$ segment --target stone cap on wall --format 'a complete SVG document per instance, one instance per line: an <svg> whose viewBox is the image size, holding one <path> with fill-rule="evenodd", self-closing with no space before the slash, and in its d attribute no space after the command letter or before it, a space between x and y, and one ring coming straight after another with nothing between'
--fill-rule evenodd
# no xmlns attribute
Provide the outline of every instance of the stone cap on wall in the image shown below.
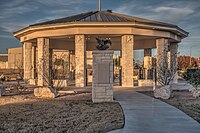
<svg viewBox="0 0 200 133"><path fill-rule="evenodd" d="M112 50L94 50L93 49L92 54L113 54L115 52Z"/></svg>

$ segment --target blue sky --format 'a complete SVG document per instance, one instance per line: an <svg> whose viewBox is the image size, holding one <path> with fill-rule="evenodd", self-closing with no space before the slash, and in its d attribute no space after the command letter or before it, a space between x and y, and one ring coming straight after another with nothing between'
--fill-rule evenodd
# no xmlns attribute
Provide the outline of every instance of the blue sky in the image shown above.
<svg viewBox="0 0 200 133"><path fill-rule="evenodd" d="M181 55L189 55L189 50L192 45L192 56L200 57L200 0L102 0L102 10L112 9L115 12L150 19L170 23L175 24L182 28L190 33L189 37L183 40L182 41L179 46L179 51ZM98 9L98 0L0 0L0 53L7 53L6 49L10 47L14 47L21 46L19 41L13 37L12 32L16 31L29 25L34 23L41 22L57 18L64 17L77 14L82 12L93 11Z"/></svg>

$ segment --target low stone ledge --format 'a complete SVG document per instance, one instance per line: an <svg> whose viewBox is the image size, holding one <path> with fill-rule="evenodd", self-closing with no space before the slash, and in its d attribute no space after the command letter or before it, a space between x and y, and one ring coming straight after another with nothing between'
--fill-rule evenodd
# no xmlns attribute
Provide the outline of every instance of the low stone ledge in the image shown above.
<svg viewBox="0 0 200 133"><path fill-rule="evenodd" d="M57 96L57 95L54 91L47 87L37 87L39 88L35 88L34 91L34 96L38 97L49 98L56 98Z"/></svg>
<svg viewBox="0 0 200 133"><path fill-rule="evenodd" d="M68 85L68 84L67 80L53 80L53 86L56 87L67 87Z"/></svg>
<svg viewBox="0 0 200 133"><path fill-rule="evenodd" d="M138 86L153 86L154 82L153 80L138 80Z"/></svg>
<svg viewBox="0 0 200 133"><path fill-rule="evenodd" d="M36 79L29 79L29 81L28 81L30 85L36 85L37 84Z"/></svg>

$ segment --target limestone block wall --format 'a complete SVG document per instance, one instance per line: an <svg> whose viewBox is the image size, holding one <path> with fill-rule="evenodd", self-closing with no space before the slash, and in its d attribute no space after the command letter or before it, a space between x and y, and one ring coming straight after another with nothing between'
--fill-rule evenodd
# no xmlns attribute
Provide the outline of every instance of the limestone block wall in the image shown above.
<svg viewBox="0 0 200 133"><path fill-rule="evenodd" d="M133 68L134 70L133 57L134 55L133 54L134 38L134 36L132 35L123 35L122 38L122 56L121 60L122 72L122 87L132 87L134 86L133 81Z"/></svg>
<svg viewBox="0 0 200 133"><path fill-rule="evenodd" d="M0 62L0 69L7 69L8 67L8 62L7 61L5 62Z"/></svg>
<svg viewBox="0 0 200 133"><path fill-rule="evenodd" d="M23 50L24 60L24 79L28 80L32 78L32 44L33 43L25 42L23 46Z"/></svg>
<svg viewBox="0 0 200 133"><path fill-rule="evenodd" d="M151 49L144 49L144 68L149 69L152 67L152 56L151 58L152 54L152 53Z"/></svg>
<svg viewBox="0 0 200 133"><path fill-rule="evenodd" d="M32 79L35 79L36 75L36 47L32 46L32 61L31 59L32 63L32 72L31 70L32 74Z"/></svg>
<svg viewBox="0 0 200 133"><path fill-rule="evenodd" d="M87 55L87 82L92 82L92 60L93 62L92 57L92 51L86 51Z"/></svg>
<svg viewBox="0 0 200 133"><path fill-rule="evenodd" d="M107 51L108 50L104 51L93 51L93 74L92 91L92 98L93 102L109 102L113 101L113 53L115 52L111 51Z"/></svg>
<svg viewBox="0 0 200 133"><path fill-rule="evenodd" d="M157 64L156 68L157 72L157 80L164 78L165 78L166 75L164 74L166 70L167 68L168 70L168 52L169 40L167 39L161 38L163 39L157 39L156 42L156 49L157 47L156 53L156 57L157 61L156 66Z"/></svg>
<svg viewBox="0 0 200 133"><path fill-rule="evenodd" d="M76 87L85 87L86 83L86 51L85 36L83 35L76 35L75 38L75 60L76 64L75 75L75 81Z"/></svg>
<svg viewBox="0 0 200 133"><path fill-rule="evenodd" d="M153 86L154 82L153 80L138 80L138 86Z"/></svg>
<svg viewBox="0 0 200 133"><path fill-rule="evenodd" d="M38 55L38 86L43 86L47 84L48 81L49 83L49 77L50 79L49 72L49 39L47 38L39 38L37 39Z"/></svg>
<svg viewBox="0 0 200 133"><path fill-rule="evenodd" d="M21 47L17 47L19 48L9 48L8 51L8 68L12 69L16 69L16 68L24 66L23 65L23 48Z"/></svg>
<svg viewBox="0 0 200 133"><path fill-rule="evenodd" d="M178 50L178 44L176 43L171 43L169 47L169 51L170 49L169 54L170 54L169 57L170 61L169 62L170 71L175 75L174 78L174 83L177 83L178 82L178 78L177 67L178 69L177 62L177 58L178 54L177 56Z"/></svg>

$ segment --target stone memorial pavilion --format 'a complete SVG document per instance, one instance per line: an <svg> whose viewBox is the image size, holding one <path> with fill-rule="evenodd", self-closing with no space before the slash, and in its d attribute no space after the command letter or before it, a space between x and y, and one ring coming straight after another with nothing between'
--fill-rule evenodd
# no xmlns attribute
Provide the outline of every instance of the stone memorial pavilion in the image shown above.
<svg viewBox="0 0 200 133"><path fill-rule="evenodd" d="M169 62L176 62L178 45L182 39L188 36L187 32L175 25L126 15L115 13L110 10L105 11L93 11L63 18L35 24L29 26L14 33L14 35L23 45L24 79L28 80L30 84L36 84L39 86L44 86L44 79L41 75L41 73L49 73L52 68L52 51L56 49L59 50L65 50L74 55L75 65L75 86L80 87L85 87L87 84L87 53L96 50L96 37L111 39L112 44L108 50L120 51L121 63L121 87L134 87L134 81L133 77L134 71L134 50L143 49L144 51L144 66L147 71L152 68L152 49L156 49L156 53L162 53L156 56L157 62L162 61L165 59L169 59ZM146 78L141 82L144 84L150 84L148 78ZM37 63L43 66L37 73ZM38 60L46 60L45 64L41 64L45 62ZM146 72L146 77L148 77L148 72ZM169 56L170 58L165 58L165 56ZM164 67L160 65L156 67ZM48 80L52 80L50 77ZM167 51L164 49L167 48Z"/></svg>

